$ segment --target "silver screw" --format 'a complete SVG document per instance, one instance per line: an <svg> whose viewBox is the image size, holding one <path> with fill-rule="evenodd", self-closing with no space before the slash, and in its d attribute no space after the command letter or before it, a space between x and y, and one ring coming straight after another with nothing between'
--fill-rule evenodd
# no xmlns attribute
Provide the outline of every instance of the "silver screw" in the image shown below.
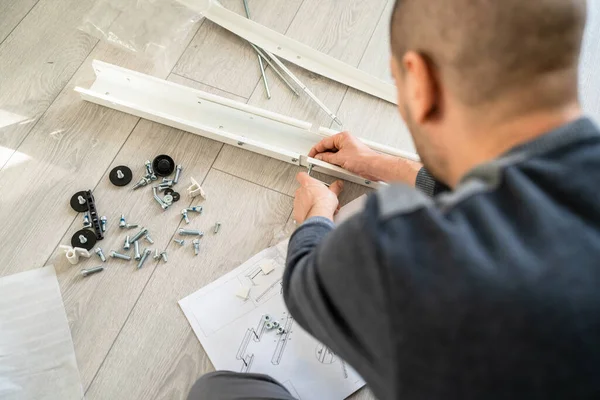
<svg viewBox="0 0 600 400"><path fill-rule="evenodd" d="M150 160L146 160L145 164L147 175L151 175L150 176L154 175L154 170L153 172L152 164Z"/></svg>
<svg viewBox="0 0 600 400"><path fill-rule="evenodd" d="M84 205L86 202L86 201L83 196L79 195L81 196L77 196L79 197L77 198L80 205Z"/></svg>
<svg viewBox="0 0 600 400"><path fill-rule="evenodd" d="M134 244L134 259L136 260L140 260L141 258L139 246L139 242L137 241L135 241Z"/></svg>
<svg viewBox="0 0 600 400"><path fill-rule="evenodd" d="M196 256L199 254L199 239L195 239L194 241L193 239L194 252Z"/></svg>
<svg viewBox="0 0 600 400"><path fill-rule="evenodd" d="M148 231L146 228L142 228L140 232L139 232L130 239L130 242L135 242L140 239L140 238L148 233Z"/></svg>
<svg viewBox="0 0 600 400"><path fill-rule="evenodd" d="M170 181L168 182L162 183L158 185L158 187L159 191L163 191L167 189L172 187L172 181Z"/></svg>
<svg viewBox="0 0 600 400"><path fill-rule="evenodd" d="M185 240L181 239L173 239L173 241L177 243L181 246L184 246L185 242Z"/></svg>
<svg viewBox="0 0 600 400"><path fill-rule="evenodd" d="M120 228L124 228L126 227L126 223L124 214L122 214L120 218L119 226Z"/></svg>
<svg viewBox="0 0 600 400"><path fill-rule="evenodd" d="M182 235L190 235L203 236L204 234L204 233L198 230L190 230L181 228L180 230L179 228L179 234Z"/></svg>
<svg viewBox="0 0 600 400"><path fill-rule="evenodd" d="M173 179L163 178L162 180L162 184L171 184L175 181Z"/></svg>
<svg viewBox="0 0 600 400"><path fill-rule="evenodd" d="M90 217L89 216L88 212L86 212L84 213L83 222L83 226L84 228L88 228L91 227Z"/></svg>
<svg viewBox="0 0 600 400"><path fill-rule="evenodd" d="M191 223L190 222L187 212L187 209L183 209L181 212L182 216L186 223L187 224Z"/></svg>
<svg viewBox="0 0 600 400"><path fill-rule="evenodd" d="M102 216L101 219L101 228L104 233L106 230L107 218L106 216Z"/></svg>
<svg viewBox="0 0 600 400"><path fill-rule="evenodd" d="M87 240L84 235L79 235L79 239L80 243L84 244L88 241Z"/></svg>
<svg viewBox="0 0 600 400"><path fill-rule="evenodd" d="M146 233L145 238L150 244L154 244L154 242L152 238L151 238L149 234L147 234Z"/></svg>
<svg viewBox="0 0 600 400"><path fill-rule="evenodd" d="M81 270L81 275L84 277L100 272L104 270L104 268L103 266L99 266L94 268L86 269Z"/></svg>
<svg viewBox="0 0 600 400"><path fill-rule="evenodd" d="M217 234L218 233L221 226L221 223L219 222L218 221L215 225L214 230L214 234Z"/></svg>
<svg viewBox="0 0 600 400"><path fill-rule="evenodd" d="M155 250L155 256L154 254L153 259L157 260L158 259L160 258L160 254L158 249Z"/></svg>
<svg viewBox="0 0 600 400"><path fill-rule="evenodd" d="M125 239L125 240L123 248L125 250L129 250L130 248L130 238L128 234Z"/></svg>
<svg viewBox="0 0 600 400"><path fill-rule="evenodd" d="M185 210L189 211L196 212L201 214L203 211L203 207L201 206L195 206L193 207L189 207Z"/></svg>
<svg viewBox="0 0 600 400"><path fill-rule="evenodd" d="M161 254L162 257L164 262L166 262L164 263L168 262L167 254L166 251L163 251Z"/></svg>
<svg viewBox="0 0 600 400"><path fill-rule="evenodd" d="M181 165L177 165L176 167L176 171L175 176L173 182L175 184L177 184L179 180L180 174L182 170L182 166Z"/></svg>
<svg viewBox="0 0 600 400"><path fill-rule="evenodd" d="M106 258L104 254L103 253L102 249L98 247L98 248L95 249L95 253L98 255L102 262L106 262Z"/></svg>
<svg viewBox="0 0 600 400"><path fill-rule="evenodd" d="M114 251L113 250L110 254L110 255L112 258L116 258L125 260L130 261L131 259L131 257L130 256L121 254Z"/></svg>
<svg viewBox="0 0 600 400"><path fill-rule="evenodd" d="M134 229L138 227L140 225L136 224L126 224L125 228L126 227L128 229Z"/></svg>
<svg viewBox="0 0 600 400"><path fill-rule="evenodd" d="M151 254L151 249L146 249L143 255L139 261L138 265L137 266L138 269L141 269L148 256Z"/></svg>
<svg viewBox="0 0 600 400"><path fill-rule="evenodd" d="M117 178L120 180L124 178L124 175L122 171L121 170L117 170Z"/></svg>
<svg viewBox="0 0 600 400"><path fill-rule="evenodd" d="M151 181L151 179L146 177L144 177L134 185L133 190L135 190L141 187L148 185Z"/></svg>
<svg viewBox="0 0 600 400"><path fill-rule="evenodd" d="M157 187L153 187L153 189L154 199L160 204L164 211L165 210L169 207L166 203L165 204L162 200L158 195L157 192Z"/></svg>

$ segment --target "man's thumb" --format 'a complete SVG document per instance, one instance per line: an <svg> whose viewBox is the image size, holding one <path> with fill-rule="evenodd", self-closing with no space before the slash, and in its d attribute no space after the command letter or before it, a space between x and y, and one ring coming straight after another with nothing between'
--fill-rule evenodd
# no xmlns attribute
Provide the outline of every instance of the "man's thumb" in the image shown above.
<svg viewBox="0 0 600 400"><path fill-rule="evenodd" d="M344 186L344 185L343 181L339 180L337 180L329 186L329 189L337 196L339 196L343 190Z"/></svg>

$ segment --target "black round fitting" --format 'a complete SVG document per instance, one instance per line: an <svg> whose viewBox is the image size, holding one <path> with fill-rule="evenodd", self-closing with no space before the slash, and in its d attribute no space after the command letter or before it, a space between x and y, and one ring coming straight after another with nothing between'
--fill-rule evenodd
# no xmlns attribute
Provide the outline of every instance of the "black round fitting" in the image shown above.
<svg viewBox="0 0 600 400"><path fill-rule="evenodd" d="M157 176L165 177L171 175L175 169L175 163L171 157L167 155L159 155L154 159L152 164L154 172Z"/></svg>
<svg viewBox="0 0 600 400"><path fill-rule="evenodd" d="M131 182L133 177L131 169L128 167L123 165L113 168L109 174L109 178L112 184L116 186L125 186ZM119 170L122 174L123 177L119 178Z"/></svg>
<svg viewBox="0 0 600 400"><path fill-rule="evenodd" d="M77 212L84 212L88 210L88 207L86 197L86 192L84 191L79 191L72 196L70 202L71 207ZM79 197L83 198L84 202L80 204Z"/></svg>
<svg viewBox="0 0 600 400"><path fill-rule="evenodd" d="M72 247L76 247L83 248L89 251L93 248L97 241L95 233L87 229L83 229L78 231L73 235L71 239L71 243ZM80 240L80 236L83 236L85 239L85 244Z"/></svg>
<svg viewBox="0 0 600 400"><path fill-rule="evenodd" d="M172 192L171 195L173 198L173 202L176 202L180 200L180 194L177 192Z"/></svg>

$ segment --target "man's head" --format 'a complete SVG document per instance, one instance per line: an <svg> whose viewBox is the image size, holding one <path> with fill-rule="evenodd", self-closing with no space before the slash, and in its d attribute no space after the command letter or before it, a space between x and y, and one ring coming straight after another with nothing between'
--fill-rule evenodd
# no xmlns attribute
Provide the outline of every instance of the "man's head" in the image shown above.
<svg viewBox="0 0 600 400"><path fill-rule="evenodd" d="M473 130L528 114L554 110L577 101L577 68L586 15L586 0L396 0L391 23L392 69L398 88L398 103L400 111L411 131L418 151L425 164L435 175L444 180L448 162L454 147L461 141L477 140L473 135Z"/></svg>

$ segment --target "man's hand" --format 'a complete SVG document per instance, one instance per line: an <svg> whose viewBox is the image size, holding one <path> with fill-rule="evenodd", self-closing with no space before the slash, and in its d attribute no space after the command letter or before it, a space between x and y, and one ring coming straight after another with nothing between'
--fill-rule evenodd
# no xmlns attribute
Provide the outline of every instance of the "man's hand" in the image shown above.
<svg viewBox="0 0 600 400"><path fill-rule="evenodd" d="M378 155L375 151L370 148L358 139L347 132L342 132L335 135L325 138L312 148L308 156L320 160L339 166L351 172L369 179L375 179L376 177L371 175L369 169L369 161Z"/></svg>
<svg viewBox="0 0 600 400"><path fill-rule="evenodd" d="M343 189L343 182L338 180L332 184L328 188L321 182L311 177L305 172L300 172L296 178L301 186L297 189L295 194L293 216L297 224L300 224L310 217L319 216L325 217L332 220L338 208L339 202L338 197Z"/></svg>

